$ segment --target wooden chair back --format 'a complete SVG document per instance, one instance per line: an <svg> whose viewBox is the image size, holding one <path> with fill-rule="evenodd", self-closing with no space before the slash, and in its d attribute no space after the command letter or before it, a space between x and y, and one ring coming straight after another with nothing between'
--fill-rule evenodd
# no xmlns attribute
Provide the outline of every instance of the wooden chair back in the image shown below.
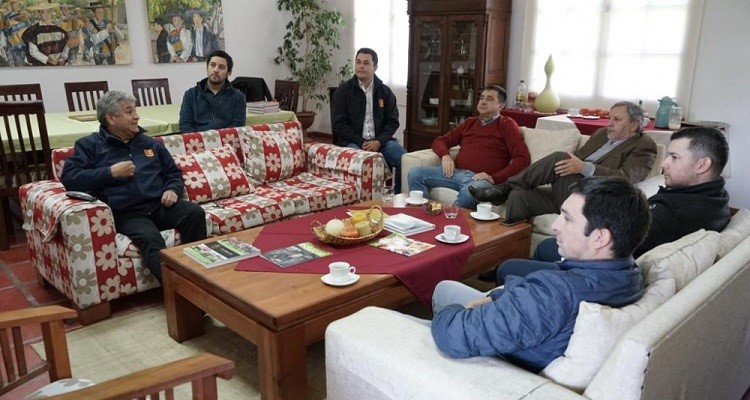
<svg viewBox="0 0 750 400"><path fill-rule="evenodd" d="M131 80L133 94L136 99L136 106L147 106L172 104L169 86L168 78L162 78L158 79L137 79Z"/></svg>
<svg viewBox="0 0 750 400"><path fill-rule="evenodd" d="M5 102L26 101L43 100L40 84L15 84L13 85L0 85L0 101Z"/></svg>
<svg viewBox="0 0 750 400"><path fill-rule="evenodd" d="M299 82L295 81L280 80L276 80L274 86L274 97L279 104L279 109L295 112L297 111L298 100L299 96Z"/></svg>
<svg viewBox="0 0 750 400"><path fill-rule="evenodd" d="M0 365L2 379L0 389L0 397L40 375L48 373L51 382L62 379L71 378L71 371L65 334L63 320L77 317L74 310L59 306L49 306L45 307L29 308L14 311L0 312L0 347L2 351L2 365ZM31 366L25 355L21 326L41 325L45 349L46 359L41 365Z"/></svg>
<svg viewBox="0 0 750 400"><path fill-rule="evenodd" d="M0 249L7 250L14 231L9 199L18 196L18 188L23 184L52 177L52 170L51 153L46 125L44 105L42 101L32 101L30 102L0 102L0 170L2 174L0 182L0 227Z"/></svg>
<svg viewBox="0 0 750 400"><path fill-rule="evenodd" d="M95 110L98 101L108 90L108 85L107 81L93 81L91 82L68 82L64 83L66 95L69 111L88 111Z"/></svg>

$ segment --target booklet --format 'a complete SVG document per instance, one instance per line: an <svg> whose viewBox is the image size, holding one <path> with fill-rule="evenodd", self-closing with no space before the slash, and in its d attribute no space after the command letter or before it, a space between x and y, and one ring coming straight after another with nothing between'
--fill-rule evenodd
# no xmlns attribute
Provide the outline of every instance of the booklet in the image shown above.
<svg viewBox="0 0 750 400"><path fill-rule="evenodd" d="M436 225L420 219L403 213L401 213L386 217L384 224L384 228L392 232L407 236L435 229Z"/></svg>
<svg viewBox="0 0 750 400"><path fill-rule="evenodd" d="M314 245L310 241L290 246L269 251L262 253L261 257L283 268L286 268L297 264L331 255L331 253Z"/></svg>
<svg viewBox="0 0 750 400"><path fill-rule="evenodd" d="M262 253L259 249L246 242L234 237L230 237L194 245L185 248L184 253L207 268L211 268L244 259L254 257Z"/></svg>
<svg viewBox="0 0 750 400"><path fill-rule="evenodd" d="M412 256L418 254L435 247L436 245L415 240L396 233L393 233L386 237L370 242L370 245L390 251L399 254L407 256Z"/></svg>

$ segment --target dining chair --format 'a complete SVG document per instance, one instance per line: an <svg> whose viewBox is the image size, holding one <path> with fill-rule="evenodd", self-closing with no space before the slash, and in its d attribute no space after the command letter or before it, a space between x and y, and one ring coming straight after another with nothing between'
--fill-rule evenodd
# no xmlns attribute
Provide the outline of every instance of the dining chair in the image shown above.
<svg viewBox="0 0 750 400"><path fill-rule="evenodd" d="M246 97L246 102L263 101L269 101L273 99L269 89L263 78L257 77L246 77L242 76L236 78L231 82L232 86L241 91Z"/></svg>
<svg viewBox="0 0 750 400"><path fill-rule="evenodd" d="M203 353L187 358L153 367L101 383L96 383L86 379L73 379L63 320L77 317L75 310L60 306L45 306L0 312L0 346L2 350L2 362L0 368L5 373L1 375L6 380L0 380L0 396L25 384L37 376L47 373L51 383L29 395L30 398L63 399L145 399L149 394L151 399L174 398L174 387L188 383L192 385L192 399L218 399L217 378L229 379L233 376L235 368L233 361L208 353ZM46 359L39 365L33 365L26 359L22 329L29 331L37 330L41 327Z"/></svg>
<svg viewBox="0 0 750 400"><path fill-rule="evenodd" d="M147 106L172 104L168 78L160 78L158 79L135 79L131 80L133 94L136 99L136 106Z"/></svg>
<svg viewBox="0 0 750 400"><path fill-rule="evenodd" d="M69 111L86 111L95 110L98 101L108 90L108 85L107 81L92 81L90 82L68 82L64 83L66 95Z"/></svg>
<svg viewBox="0 0 750 400"><path fill-rule="evenodd" d="M299 82L295 81L280 80L276 80L274 87L274 97L279 104L279 109L296 112L299 95Z"/></svg>
<svg viewBox="0 0 750 400"><path fill-rule="evenodd" d="M46 179L52 176L51 152L46 124L44 106L42 101L31 101L29 102L0 102L0 173L2 174L0 182L0 250L7 250L13 237L13 218L10 207L10 199L18 197L18 190L21 185L31 182Z"/></svg>
<svg viewBox="0 0 750 400"><path fill-rule="evenodd" d="M19 101L26 101L43 100L42 97L41 86L38 84L24 84L4 85L0 85L0 101L4 102Z"/></svg>

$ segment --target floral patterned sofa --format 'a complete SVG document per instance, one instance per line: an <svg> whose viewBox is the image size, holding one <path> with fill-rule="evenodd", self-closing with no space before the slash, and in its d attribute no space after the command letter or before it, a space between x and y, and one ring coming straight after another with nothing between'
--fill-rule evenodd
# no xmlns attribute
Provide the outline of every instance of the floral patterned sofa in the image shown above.
<svg viewBox="0 0 750 400"><path fill-rule="evenodd" d="M381 186L386 172L384 160L380 154L319 143L303 143L303 133L298 121L156 137L165 144L182 171L186 189L184 198L200 204L206 211L207 232L217 235L246 229L292 216L372 199ZM67 198L63 185L58 181L65 159L73 154L73 148L54 149L52 155L54 179L35 182L22 186L19 192L24 219L24 228L32 262L36 266L40 283L52 285L69 298L78 311L80 320L86 324L107 317L112 313L108 301L159 286L158 282L142 264L140 254L129 238L116 232L111 211L102 201L88 202ZM179 233L173 230L161 232L168 246L180 244Z"/></svg>

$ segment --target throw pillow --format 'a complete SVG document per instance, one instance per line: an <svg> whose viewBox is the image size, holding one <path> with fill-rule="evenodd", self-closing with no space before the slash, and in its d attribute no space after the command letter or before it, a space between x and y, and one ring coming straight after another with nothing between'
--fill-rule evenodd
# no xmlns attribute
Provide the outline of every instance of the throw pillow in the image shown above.
<svg viewBox="0 0 750 400"><path fill-rule="evenodd" d="M306 165L303 141L302 130L297 123L281 124L256 125L245 129L240 134L242 153L245 160L245 169L251 179L260 183L268 183L287 179L306 171Z"/></svg>
<svg viewBox="0 0 750 400"><path fill-rule="evenodd" d="M188 154L180 154L172 156L175 162L182 172L185 188L185 193L188 200L192 202L201 203L250 193L252 188L241 166L233 147L228 144L219 148Z"/></svg>
<svg viewBox="0 0 750 400"><path fill-rule="evenodd" d="M719 258L723 257L743 241L750 235L750 210L746 209L741 209L732 217L729 223L720 234L720 241L718 253Z"/></svg>
<svg viewBox="0 0 750 400"><path fill-rule="evenodd" d="M580 393L586 388L621 338L630 328L643 319L675 294L675 279L661 279L647 286L641 298L634 303L621 308L613 308L595 303L581 302L575 324L574 331L564 355L552 361L540 374L570 389Z"/></svg>
<svg viewBox="0 0 750 400"><path fill-rule="evenodd" d="M522 127L523 136L530 153L532 163L556 151L568 151L573 152L578 148L578 144L581 136L577 129L551 130L544 130Z"/></svg>
<svg viewBox="0 0 750 400"><path fill-rule="evenodd" d="M648 285L659 279L675 278L678 292L714 263L718 251L720 234L717 232L700 229L673 242L662 244L642 255L636 262L645 278L646 285Z"/></svg>

